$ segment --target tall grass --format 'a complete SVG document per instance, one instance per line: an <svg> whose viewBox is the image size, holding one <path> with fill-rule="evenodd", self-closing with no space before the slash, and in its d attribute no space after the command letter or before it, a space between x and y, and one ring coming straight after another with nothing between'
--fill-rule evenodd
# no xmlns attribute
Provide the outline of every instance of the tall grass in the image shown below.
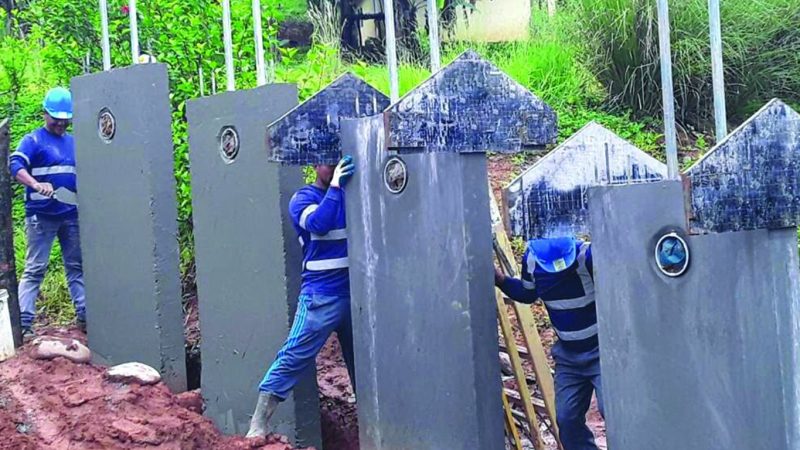
<svg viewBox="0 0 800 450"><path fill-rule="evenodd" d="M729 116L741 119L772 97L781 97L790 102L798 100L800 89L800 3L795 0L725 0L721 6L724 61ZM658 115L661 108L661 98L656 3L652 0L569 0L568 5L576 11L575 31L585 45L585 59L611 95L610 100L614 105L634 110L638 115ZM707 0L672 0L670 4L674 79L678 117L683 122L702 126L709 123L713 109Z"/></svg>
<svg viewBox="0 0 800 450"><path fill-rule="evenodd" d="M604 100L605 93L596 78L581 60L581 46L573 40L569 29L574 21L574 16L567 10L553 18L547 17L546 13L538 10L533 11L529 39L523 41L492 44L478 43L458 43L449 45L445 60L449 61L462 51L470 48L475 50L517 81L532 91L553 106L598 104Z"/></svg>

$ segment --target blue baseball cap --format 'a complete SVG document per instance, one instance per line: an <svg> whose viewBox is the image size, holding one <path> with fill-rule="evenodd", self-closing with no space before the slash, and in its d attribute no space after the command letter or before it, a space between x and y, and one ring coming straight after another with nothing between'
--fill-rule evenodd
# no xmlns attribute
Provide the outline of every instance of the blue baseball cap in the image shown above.
<svg viewBox="0 0 800 450"><path fill-rule="evenodd" d="M552 238L534 239L529 242L529 247L535 259L536 263L549 273L558 273L570 267L576 261L576 239L573 237L561 237L559 238Z"/></svg>
<svg viewBox="0 0 800 450"><path fill-rule="evenodd" d="M72 99L70 91L62 87L56 87L48 91L43 102L43 108L52 118L65 120L72 119L73 115Z"/></svg>

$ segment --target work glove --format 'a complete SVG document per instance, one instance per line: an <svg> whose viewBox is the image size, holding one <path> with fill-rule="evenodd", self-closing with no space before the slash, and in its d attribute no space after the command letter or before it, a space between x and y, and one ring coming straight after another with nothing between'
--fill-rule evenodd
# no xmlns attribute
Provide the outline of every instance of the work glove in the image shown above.
<svg viewBox="0 0 800 450"><path fill-rule="evenodd" d="M351 156L346 154L335 168L331 183L331 186L340 188L343 187L356 170Z"/></svg>

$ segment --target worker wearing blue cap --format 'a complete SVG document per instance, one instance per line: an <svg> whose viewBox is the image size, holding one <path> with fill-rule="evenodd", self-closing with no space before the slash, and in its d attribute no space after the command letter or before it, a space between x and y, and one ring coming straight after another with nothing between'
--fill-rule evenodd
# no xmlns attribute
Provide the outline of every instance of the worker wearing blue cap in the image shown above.
<svg viewBox="0 0 800 450"><path fill-rule="evenodd" d="M10 155L9 166L11 174L17 181L26 186L25 196L27 249L25 267L19 287L19 297L23 337L27 339L33 336L32 326L35 316L35 302L47 269L52 245L57 236L60 244L70 293L76 310L77 322L81 329L85 329L85 300L76 197L75 149L73 137L66 132L72 118L72 101L70 92L64 88L52 88L46 95L43 104L44 126L24 136L15 152Z"/></svg>
<svg viewBox="0 0 800 450"><path fill-rule="evenodd" d="M590 405L592 394L596 392L601 415L603 411L603 402L593 276L593 270L590 244L571 237L530 240L523 257L521 279L505 276L499 269L495 270L495 284L511 299L524 303L532 303L541 297L546 307L558 339L551 351L555 363L556 411L560 437L565 450L597 450L593 435L587 426L585 417Z"/></svg>

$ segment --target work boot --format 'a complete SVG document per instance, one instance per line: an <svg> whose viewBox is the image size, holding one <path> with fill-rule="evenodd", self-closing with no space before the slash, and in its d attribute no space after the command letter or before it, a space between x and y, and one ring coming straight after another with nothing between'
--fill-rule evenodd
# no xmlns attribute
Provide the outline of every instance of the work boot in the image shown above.
<svg viewBox="0 0 800 450"><path fill-rule="evenodd" d="M31 326L23 326L22 329L22 335L23 343L27 343L34 339L36 335Z"/></svg>
<svg viewBox="0 0 800 450"><path fill-rule="evenodd" d="M269 393L261 392L259 395L257 405L251 420L249 430L246 437L249 438L265 437L268 433L268 422L280 403L279 399Z"/></svg>

